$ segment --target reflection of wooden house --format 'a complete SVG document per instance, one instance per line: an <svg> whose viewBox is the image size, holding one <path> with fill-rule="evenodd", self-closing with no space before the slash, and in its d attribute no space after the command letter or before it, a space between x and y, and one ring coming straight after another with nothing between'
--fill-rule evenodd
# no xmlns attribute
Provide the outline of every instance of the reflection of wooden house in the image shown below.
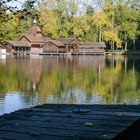
<svg viewBox="0 0 140 140"><path fill-rule="evenodd" d="M24 72L24 75L28 78L32 85L32 88L35 89L38 84L39 83L41 79L42 69L43 58L42 57L38 57L34 56L35 57L31 57L28 59L15 59L16 63L16 65L19 65L19 69L20 67L23 74Z"/></svg>

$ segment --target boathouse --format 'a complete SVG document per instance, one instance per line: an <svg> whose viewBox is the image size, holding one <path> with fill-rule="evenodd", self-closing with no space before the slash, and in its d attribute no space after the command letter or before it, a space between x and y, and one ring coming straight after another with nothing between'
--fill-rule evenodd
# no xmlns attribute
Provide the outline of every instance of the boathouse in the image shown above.
<svg viewBox="0 0 140 140"><path fill-rule="evenodd" d="M80 44L78 51L79 53L92 54L104 54L106 45L105 44L104 42L99 43L101 42L81 42L81 46Z"/></svg>
<svg viewBox="0 0 140 140"><path fill-rule="evenodd" d="M18 54L29 53L41 53L43 52L42 45L46 43L49 39L43 36L43 35L40 28L38 27L40 26L34 25L33 25L26 34L21 37L18 41L6 40L3 42L5 49L6 47L7 52L12 53Z"/></svg>
<svg viewBox="0 0 140 140"><path fill-rule="evenodd" d="M27 42L19 41L15 41L5 40L7 41L3 41L5 42L3 43L6 49L7 53L12 53L10 52L15 53L26 53L24 52L29 53L30 51L30 47L31 47L29 43Z"/></svg>
<svg viewBox="0 0 140 140"><path fill-rule="evenodd" d="M18 41L6 40L3 43L4 47L8 53L19 54L50 54L57 53L57 54L61 53L80 54L104 54L105 49L105 43L89 42L79 42L77 39L73 38L59 38L55 40L51 40L50 38L44 37L42 33L40 28L35 23L29 30L27 33L22 36L21 37Z"/></svg>
<svg viewBox="0 0 140 140"><path fill-rule="evenodd" d="M0 41L0 49L2 47L2 43Z"/></svg>
<svg viewBox="0 0 140 140"><path fill-rule="evenodd" d="M41 53L43 52L42 47L42 45L48 41L48 38L45 38L42 33L40 28L38 27L40 26L35 25L31 27L28 32L19 39L20 42L28 42L30 45L30 49L31 47L30 53Z"/></svg>
<svg viewBox="0 0 140 140"><path fill-rule="evenodd" d="M74 38L60 38L56 40L50 40L46 42L46 43L42 45L43 51L45 53L72 53L77 52L80 45L81 45L79 41Z"/></svg>
<svg viewBox="0 0 140 140"><path fill-rule="evenodd" d="M65 47L65 51L69 53L73 53L78 52L78 49L81 44L77 39L73 38L59 38L61 39L57 39L57 40L62 42Z"/></svg>
<svg viewBox="0 0 140 140"><path fill-rule="evenodd" d="M51 41L47 41L43 46L42 44L43 52L44 53L60 53L60 52L64 53L65 52L65 48L64 44L60 41L56 40L49 40Z"/></svg>

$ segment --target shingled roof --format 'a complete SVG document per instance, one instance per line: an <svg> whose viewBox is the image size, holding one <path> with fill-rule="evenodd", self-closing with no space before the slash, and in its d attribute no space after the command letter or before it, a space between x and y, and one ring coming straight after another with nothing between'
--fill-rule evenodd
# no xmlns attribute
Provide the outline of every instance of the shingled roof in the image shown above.
<svg viewBox="0 0 140 140"><path fill-rule="evenodd" d="M106 46L104 42L99 43L101 42L81 42L81 46L79 47L92 48L97 47L101 47L105 48Z"/></svg>
<svg viewBox="0 0 140 140"><path fill-rule="evenodd" d="M34 42L39 43L44 43L48 41L48 38L47 38L42 35L40 27L36 25L33 25L26 34L22 36L19 40L20 41L24 36L30 43Z"/></svg>
<svg viewBox="0 0 140 140"><path fill-rule="evenodd" d="M12 45L12 46L19 47L31 47L29 43L27 42L15 41L7 40L3 43L8 43Z"/></svg>
<svg viewBox="0 0 140 140"><path fill-rule="evenodd" d="M21 36L27 38L30 42L34 42L45 43L46 42L46 38L45 38L42 36L38 36L28 35L29 34Z"/></svg>
<svg viewBox="0 0 140 140"><path fill-rule="evenodd" d="M74 38L60 38L58 39L57 40L57 41L61 41L64 45L68 45L69 44L73 41L75 40L79 45L80 43L80 42Z"/></svg>
<svg viewBox="0 0 140 140"><path fill-rule="evenodd" d="M61 41L55 40L50 40L45 43L51 43L58 47L60 46L64 46L64 45Z"/></svg>
<svg viewBox="0 0 140 140"><path fill-rule="evenodd" d="M33 25L29 30L27 33L27 35L31 35L36 36L38 34L36 33L41 33L41 30L39 26L35 25Z"/></svg>

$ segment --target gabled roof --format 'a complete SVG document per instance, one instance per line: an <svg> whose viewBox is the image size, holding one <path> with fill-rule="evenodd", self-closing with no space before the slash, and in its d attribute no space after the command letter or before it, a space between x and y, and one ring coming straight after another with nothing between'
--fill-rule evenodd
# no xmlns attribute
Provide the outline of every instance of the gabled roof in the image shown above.
<svg viewBox="0 0 140 140"><path fill-rule="evenodd" d="M20 39L20 41L22 37L28 38L26 39L30 41L28 42L34 42L45 43L46 42L46 38L45 38L42 36L36 36L25 34L27 35L23 35Z"/></svg>
<svg viewBox="0 0 140 140"><path fill-rule="evenodd" d="M49 40L43 45L50 43L51 43L58 47L60 46L64 46L64 45L61 41L55 40Z"/></svg>
<svg viewBox="0 0 140 140"><path fill-rule="evenodd" d="M27 33L27 35L31 35L36 36L38 34L36 33L41 33L41 30L39 26L35 25L31 26L31 27Z"/></svg>
<svg viewBox="0 0 140 140"><path fill-rule="evenodd" d="M57 40L62 42L64 45L68 45L69 44L73 41L76 41L79 45L80 43L77 39L73 38L61 38L57 39Z"/></svg>
<svg viewBox="0 0 140 140"><path fill-rule="evenodd" d="M45 42L47 42L51 40L51 38L45 37L44 40L45 38Z"/></svg>
<svg viewBox="0 0 140 140"><path fill-rule="evenodd" d="M81 46L79 47L83 47L87 48L92 47L90 48L95 47L106 47L105 43L103 42L99 43L101 42L81 42Z"/></svg>
<svg viewBox="0 0 140 140"><path fill-rule="evenodd" d="M12 46L19 47L31 47L29 43L28 42L16 41L6 40L4 43L4 44L7 43L11 44Z"/></svg>

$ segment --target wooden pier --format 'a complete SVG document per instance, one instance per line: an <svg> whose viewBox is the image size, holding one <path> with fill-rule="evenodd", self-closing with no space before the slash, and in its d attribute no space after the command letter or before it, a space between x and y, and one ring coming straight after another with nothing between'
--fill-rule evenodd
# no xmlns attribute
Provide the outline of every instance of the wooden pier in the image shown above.
<svg viewBox="0 0 140 140"><path fill-rule="evenodd" d="M71 105L45 104L47 105L42 105L34 107L27 109L22 109L13 113L0 116L0 140L58 140L112 140L110 139L119 140L126 140L124 139L127 135L127 140L133 140L134 134L140 130L140 122L135 120L138 120L140 116L140 105L134 106L128 105L130 106L122 105ZM135 129L135 125L139 126L139 129Z"/></svg>
<svg viewBox="0 0 140 140"><path fill-rule="evenodd" d="M60 53L58 52L59 53L55 52L57 53L53 52L48 53L50 52L46 53L18 53L16 52L15 54L15 52L12 54L17 55L23 55L21 56L26 55L47 55L54 56L52 55L63 56L76 55L103 55L106 53L104 51L100 52L99 51L96 51L92 52L80 52L66 53Z"/></svg>

